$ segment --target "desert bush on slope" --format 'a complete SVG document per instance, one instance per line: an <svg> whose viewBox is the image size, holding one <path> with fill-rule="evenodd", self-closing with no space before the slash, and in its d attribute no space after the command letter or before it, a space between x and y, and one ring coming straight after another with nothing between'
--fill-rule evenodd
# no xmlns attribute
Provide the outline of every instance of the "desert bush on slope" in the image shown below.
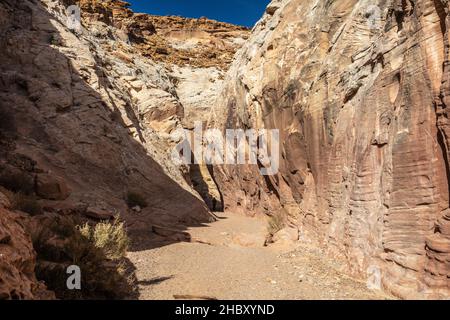
<svg viewBox="0 0 450 320"><path fill-rule="evenodd" d="M81 225L79 221L73 218L57 216L49 223L44 223L41 228L32 235L33 244L37 254L37 261L36 274L38 279L44 281L49 289L54 291L58 299L121 299L129 297L134 291L130 273L125 256L129 241L123 223L118 222L110 223L105 222L94 226L87 224ZM68 276L66 270L69 265L78 265L81 270L81 290L68 290L66 283Z"/></svg>

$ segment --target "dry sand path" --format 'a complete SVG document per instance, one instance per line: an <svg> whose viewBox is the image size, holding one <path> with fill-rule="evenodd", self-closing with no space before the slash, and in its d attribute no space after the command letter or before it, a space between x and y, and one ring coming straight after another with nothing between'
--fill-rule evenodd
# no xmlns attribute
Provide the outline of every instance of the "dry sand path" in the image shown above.
<svg viewBox="0 0 450 320"><path fill-rule="evenodd" d="M171 244L154 249L128 253L130 260L135 265L139 285L140 299L173 299L178 296L199 297L213 297L221 300L236 299L382 299L389 298L381 292L368 290L365 282L353 279L337 271L336 266L317 251L297 245L289 248L272 247L263 247L267 224L265 220L221 213L219 221L201 227L188 229L195 242L184 242Z"/></svg>

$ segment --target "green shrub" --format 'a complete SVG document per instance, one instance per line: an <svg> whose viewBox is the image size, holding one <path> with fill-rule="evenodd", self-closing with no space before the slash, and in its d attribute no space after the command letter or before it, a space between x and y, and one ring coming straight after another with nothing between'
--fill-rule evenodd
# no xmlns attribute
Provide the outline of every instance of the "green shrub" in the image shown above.
<svg viewBox="0 0 450 320"><path fill-rule="evenodd" d="M141 195L137 193L133 192L128 192L127 197L127 203L130 208L132 208L138 206L142 208L144 208L148 206L148 205L144 197Z"/></svg>

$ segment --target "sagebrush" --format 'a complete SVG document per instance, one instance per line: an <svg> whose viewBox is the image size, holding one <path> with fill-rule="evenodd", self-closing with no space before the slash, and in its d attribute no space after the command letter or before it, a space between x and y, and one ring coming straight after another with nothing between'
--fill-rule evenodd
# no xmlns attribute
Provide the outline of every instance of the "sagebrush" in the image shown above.
<svg viewBox="0 0 450 320"><path fill-rule="evenodd" d="M37 261L36 274L38 279L44 281L49 289L54 291L58 299L122 299L131 296L135 289L127 264L125 256L129 242L123 223L117 221L113 223L106 222L96 225L83 224L75 218L63 217L58 216L54 218L52 222L46 224L38 231L33 234L32 238L34 247L37 253ZM66 270L69 265L78 265L81 270L81 290L68 290L66 284L67 277Z"/></svg>
<svg viewBox="0 0 450 320"><path fill-rule="evenodd" d="M113 223L105 222L97 224L93 227L86 223L79 228L80 233L98 248L102 250L109 259L116 260L125 256L129 245L129 240L125 230L124 224L117 220Z"/></svg>

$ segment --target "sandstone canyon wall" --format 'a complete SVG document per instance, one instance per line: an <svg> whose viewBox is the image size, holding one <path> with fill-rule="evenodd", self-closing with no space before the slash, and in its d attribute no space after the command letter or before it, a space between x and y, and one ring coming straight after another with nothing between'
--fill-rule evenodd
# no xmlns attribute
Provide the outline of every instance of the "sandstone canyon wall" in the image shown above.
<svg viewBox="0 0 450 320"><path fill-rule="evenodd" d="M133 237L149 233L155 225L180 229L215 219L208 208L222 199L225 210L249 214L286 215L289 225L298 227L301 240L325 248L330 255L346 262L348 271L366 279L368 270L380 270L384 288L402 298L449 298L450 292L449 124L447 107L450 103L449 54L449 2L445 0L341 0L273 0L251 34L247 29L206 19L186 19L133 13L125 2L114 0L0 0L0 281L0 298L48 298L52 296L33 274L35 254L25 229L29 216L10 207L4 187L35 195L45 214L80 215L96 221L120 215ZM176 143L170 134L179 129L193 129L195 121L207 122L211 128L261 128L281 130L281 165L279 175L263 177L256 166L217 166L212 169L204 166L178 167L170 161L170 152ZM82 7L82 29L76 32L67 28L65 8L73 3ZM129 208L126 199L128 192L139 192L149 205L144 208Z"/></svg>
<svg viewBox="0 0 450 320"><path fill-rule="evenodd" d="M12 192L32 197L45 215L82 216L96 222L120 216L132 237L150 234L153 226L176 227L181 230L186 226L215 220L190 178L189 168L176 166L170 159L172 149L177 142L172 140L171 133L179 129L187 128L209 108L208 102L216 99L215 87L220 85L232 56L249 34L247 29L206 19L187 19L176 17L159 17L133 13L125 2L92 0L31 1L0 0L0 198L4 198ZM36 298L49 297L44 286L37 282L34 273L35 254L28 236L18 220L31 220L18 209L9 211L0 207L0 298ZM66 7L79 4L82 15L82 29L74 30L68 29ZM146 202L146 207L129 208L126 196L131 193L140 195Z"/></svg>
<svg viewBox="0 0 450 320"><path fill-rule="evenodd" d="M9 201L0 193L0 280L0 300L9 299L50 299L54 298L54 293L47 291L44 283L37 281L35 274L36 257L30 237L26 232L23 221L27 219L26 214L19 214L9 211L10 207Z"/></svg>
<svg viewBox="0 0 450 320"><path fill-rule="evenodd" d="M449 70L450 3L445 0L385 0L381 1L276 0L271 3L246 44L238 53L226 80L226 84L210 119L209 126L223 128L256 128L279 129L281 133L281 166L279 175L263 178L254 166L227 166L214 168L214 175L219 184L227 210L272 214L278 211L288 215L290 224L298 226L302 240L318 242L333 256L348 262L350 272L367 277L367 270L380 270L383 287L398 296L409 298L425 298L448 297L450 292L449 129L447 107L450 103Z"/></svg>
<svg viewBox="0 0 450 320"><path fill-rule="evenodd" d="M248 29L205 19L187 19L176 17L160 17L132 13L125 2L88 0L74 1L5 1L0 2L1 24L1 86L2 180L8 179L12 172L23 171L32 185L35 179L62 181L64 192L43 199L70 202L75 208L81 203L108 211L127 211L123 199L128 191L137 189L146 196L157 217L166 216L175 223L178 215L197 220L208 219L208 211L189 181L189 177L170 161L170 153L174 145L170 134L177 129L191 127L196 117L200 119L209 106L209 101L215 100L215 87L220 84L231 57L248 35ZM82 30L75 32L66 27L66 8L73 4L80 5L82 14ZM180 37L181 45L191 39L184 48L175 48L172 41Z"/></svg>

